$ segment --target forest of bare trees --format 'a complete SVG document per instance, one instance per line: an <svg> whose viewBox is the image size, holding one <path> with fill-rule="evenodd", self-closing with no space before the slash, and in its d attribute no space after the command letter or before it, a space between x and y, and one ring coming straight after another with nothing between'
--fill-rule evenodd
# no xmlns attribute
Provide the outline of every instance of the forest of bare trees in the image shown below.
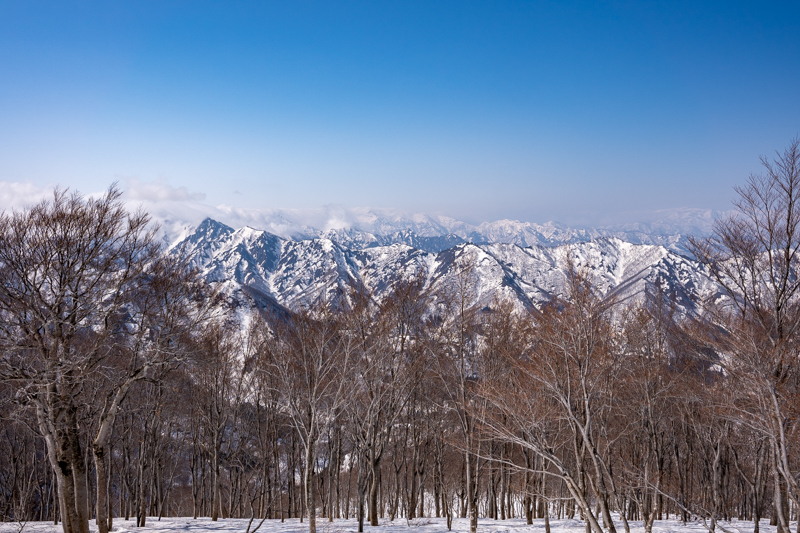
<svg viewBox="0 0 800 533"><path fill-rule="evenodd" d="M444 291L429 292L422 277L395 281L390 294L378 301L365 286L355 286L334 301L311 302L304 308L279 312L255 311L244 326L241 313L183 264L157 246L146 214L125 212L116 188L96 200L62 192L29 210L0 214L0 517L6 521L46 520L61 523L65 533L87 533L90 519L105 533L120 519L143 525L162 516L229 517L274 520L301 517L315 533L317 521L356 517L361 531L386 520L467 517L474 533L479 519L544 518L584 519L588 533L613 533L640 520L647 532L661 519L701 520L712 533L724 519L751 520L756 533L762 517L785 533L800 510L800 201L800 142L796 141L737 190L736 215L718 221L711 237L692 240L692 251L725 291L725 298L701 303L698 316L682 315L657 284L633 304L597 292L589 271L567 254L565 291L540 308L522 313L503 301L483 308L472 305L476 281L471 261L462 260L456 282Z"/></svg>

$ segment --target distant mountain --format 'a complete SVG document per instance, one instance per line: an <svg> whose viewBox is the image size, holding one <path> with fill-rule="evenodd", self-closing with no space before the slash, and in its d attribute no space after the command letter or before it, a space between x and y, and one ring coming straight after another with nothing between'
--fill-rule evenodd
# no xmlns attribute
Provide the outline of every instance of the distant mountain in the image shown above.
<svg viewBox="0 0 800 533"><path fill-rule="evenodd" d="M262 229L287 240L325 238L352 250L401 244L436 253L464 243L481 244L505 243L523 246L554 246L592 241L602 237L614 237L630 243L658 245L679 253L687 254L686 245L688 235L707 235L718 212L699 209L675 209L651 214L648 222L611 225L593 228L577 228L554 222L540 224L510 220L502 220L472 225L449 217L387 209L345 208L338 206L304 210L247 210L222 207L198 206L190 210L186 205L158 205L146 206L161 225L164 239L169 244L190 235L204 218L210 217L234 228L247 226Z"/></svg>
<svg viewBox="0 0 800 533"><path fill-rule="evenodd" d="M420 235L411 229L391 234L383 225L384 234L339 230L326 232L326 236L307 239L289 239L261 230L245 227L236 230L212 219L207 219L171 245L171 252L188 258L209 282L219 285L234 300L246 305L254 301L256 305L294 308L311 303L319 298L334 300L344 294L352 283L364 283L379 299L389 291L393 280L421 275L427 288L435 290L454 286L464 263L471 263L469 298L474 305L491 306L499 299L511 300L519 309L534 307L566 291L565 258L570 253L578 266L589 272L600 291L626 299L640 299L647 288L657 286L673 299L683 312L694 312L696 301L720 292L700 264L661 245L629 243L615 237L596 236L590 233L575 235L558 226L501 222L479 227L480 232L462 237L453 231L443 236ZM450 242L478 236L492 243ZM557 246L529 245L536 240L562 244ZM420 226L416 228L423 233L441 231ZM498 242L502 239L520 242ZM563 245L567 238L575 239Z"/></svg>

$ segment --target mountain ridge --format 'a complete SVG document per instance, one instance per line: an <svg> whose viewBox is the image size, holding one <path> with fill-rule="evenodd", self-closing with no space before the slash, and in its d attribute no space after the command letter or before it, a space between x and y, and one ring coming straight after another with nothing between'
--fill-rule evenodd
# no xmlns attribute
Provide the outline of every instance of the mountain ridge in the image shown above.
<svg viewBox="0 0 800 533"><path fill-rule="evenodd" d="M438 252L461 243L488 244L497 242L514 243L524 247L537 245L552 246L569 243L586 242L602 237L615 237L637 244L657 244L679 253L687 254L687 236L692 234L702 236L711 233L714 219L724 213L706 209L673 209L650 213L643 221L590 227L575 227L552 221L541 224L508 219L472 224L442 215L410 212L392 209L326 207L318 209L297 210L287 209L241 209L224 206L215 207L198 205L190 210L186 205L174 206L165 202L144 206L161 226L161 235L167 245L187 236L207 218L219 221L233 228L248 226L265 230L284 239L299 240L326 238L339 242L349 248L363 248L403 243L432 252Z"/></svg>
<svg viewBox="0 0 800 533"><path fill-rule="evenodd" d="M339 240L328 237L294 240L249 227L236 229L209 218L171 246L170 252L185 257L209 282L220 286L232 300L246 306L252 304L246 293L255 291L265 301L290 309L309 305L320 298L331 301L342 297L354 283L370 289L378 300L387 295L395 281L422 277L426 291L440 292L454 285L467 267L470 272L470 305L491 306L499 300L509 300L520 310L538 307L554 297L565 294L567 283L566 261L569 255L575 267L587 272L599 292L625 300L640 300L646 291L657 288L672 298L684 314L696 312L696 302L720 293L704 267L690 258L659 245L626 242L616 237L598 237L593 240L552 246L525 246L500 242L480 244L465 242L434 252L400 242L351 248Z"/></svg>

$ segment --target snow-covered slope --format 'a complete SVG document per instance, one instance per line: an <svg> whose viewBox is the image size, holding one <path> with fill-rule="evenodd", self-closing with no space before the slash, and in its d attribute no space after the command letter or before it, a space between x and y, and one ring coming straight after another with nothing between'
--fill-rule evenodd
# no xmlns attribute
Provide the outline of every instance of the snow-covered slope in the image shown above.
<svg viewBox="0 0 800 533"><path fill-rule="evenodd" d="M605 237L612 237L636 244L659 245L679 253L686 253L687 236L691 234L702 235L708 233L710 225L702 225L694 219L687 219L685 223L678 221L649 224L631 224L587 229L575 228L554 222L539 224L509 220L501 220L473 226L448 219L450 223L446 225L430 221L424 224L403 218L377 224L360 224L358 219L349 227L322 231L311 231L306 227L300 238L324 237L330 239L348 248L366 248L401 243L431 252L439 252L463 243L482 244L504 243L522 246L554 246L587 242Z"/></svg>
<svg viewBox="0 0 800 533"><path fill-rule="evenodd" d="M137 528L135 519L114 518L114 531L121 533L148 531L159 533L240 533L247 530L249 521L245 519L223 518L217 521L206 518L147 517L146 527ZM406 521L403 517L392 521L381 517L379 526L369 527L368 531L375 533L451 533L444 518L431 518L427 517ZM544 519L534 519L532 525L528 525L524 518L498 520L480 517L478 521L478 530L487 533L546 533ZM0 533L18 533L23 530L27 533L61 533L62 527L51 522L14 522L0 523ZM258 529L259 533L308 533L308 524L295 519L268 520ZM700 521L690 521L685 525L677 520L655 521L652 529L653 533L706 533L704 526ZM356 519L337 519L333 522L318 519L318 531L325 533L355 533L358 528ZM585 533L585 523L577 519L558 519L552 516L549 520L550 531L554 533ZM753 530L753 522L735 521L720 521L727 531L741 532ZM469 529L469 519L455 518L452 523L452 533L467 533ZM630 521L631 533L644 533L642 521ZM774 533L776 528L768 524L767 519L760 524L761 532ZM93 520L89 524L90 532L97 532L97 526ZM257 518L250 526L254 530L259 523ZM623 525L618 522L617 527L620 531Z"/></svg>
<svg viewBox="0 0 800 533"><path fill-rule="evenodd" d="M692 311L695 301L716 293L718 289L699 264L662 246L629 243L616 238L599 238L593 241L550 247L503 243L483 244L461 243L435 253L401 243L350 248L331 238L291 240L247 227L236 230L207 218L192 232L171 247L173 252L188 257L210 282L220 284L233 297L247 303L246 293L264 305L276 303L288 308L309 304L320 298L334 300L347 292L349 286L355 283L366 285L379 299L387 293L395 280L421 276L428 289L444 293L458 286L465 287L472 303L489 306L499 299L511 300L518 308L535 307L566 291L567 256L572 257L575 266L588 272L599 291L625 299L640 299L647 287L658 285L686 311Z"/></svg>

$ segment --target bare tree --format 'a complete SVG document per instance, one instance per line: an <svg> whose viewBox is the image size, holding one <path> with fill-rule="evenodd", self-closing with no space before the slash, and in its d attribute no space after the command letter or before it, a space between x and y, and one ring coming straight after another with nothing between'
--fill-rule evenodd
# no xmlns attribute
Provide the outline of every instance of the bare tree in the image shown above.
<svg viewBox="0 0 800 533"><path fill-rule="evenodd" d="M233 403L241 396L242 372L239 361L242 356L237 324L221 319L208 324L198 339L197 354L193 375L195 384L195 401L200 407L202 424L208 437L205 447L211 461L211 520L217 521L223 509L221 489L222 482L221 467L224 441L229 440L232 434L228 427L233 414Z"/></svg>
<svg viewBox="0 0 800 533"><path fill-rule="evenodd" d="M434 298L437 314L430 319L428 348L435 363L436 375L442 387L444 404L455 416L462 441L460 445L464 455L464 476L466 508L470 523L470 533L476 533L478 524L479 452L478 447L480 443L477 433L475 413L481 411L475 404L481 400L476 394L477 385L482 372L478 343L479 323L477 306L475 302L477 275L475 271L475 256L465 253L461 254L454 260L455 276L452 284L443 287Z"/></svg>
<svg viewBox="0 0 800 533"><path fill-rule="evenodd" d="M620 417L627 421L630 428L628 447L629 453L623 467L630 474L627 480L631 496L641 511L646 533L650 533L655 519L662 514L662 493L666 475L665 468L669 453L670 415L676 411L672 403L680 393L674 385L676 380L685 380L686 376L674 368L674 348L671 343L672 331L675 327L673 310L657 288L643 303L631 306L622 320L624 340L623 353L624 361L619 378Z"/></svg>
<svg viewBox="0 0 800 533"><path fill-rule="evenodd" d="M723 367L728 378L736 383L737 394L732 402L730 414L735 421L757 430L770 440L772 449L778 501L786 495L800 506L800 485L798 481L798 465L791 460L793 442L788 435L797 429L800 401L800 362L797 357L800 334L800 179L800 139L795 139L783 153L778 153L772 161L762 156L764 174L751 174L745 186L736 188L738 197L734 202L736 213L715 223L713 235L706 239L693 239L691 249L697 258L707 265L714 278L726 291L728 298L725 302L706 304L707 318L712 324L706 339L721 357L715 362ZM788 532L788 518L785 502L775 505L780 533Z"/></svg>
<svg viewBox="0 0 800 533"><path fill-rule="evenodd" d="M553 467L536 471L563 481L588 524L597 533L604 533L591 504L593 491L605 526L613 533L615 528L610 514L616 491L609 467L608 451L603 448L610 411L609 404L614 388L613 380L618 364L615 332L610 311L614 301L598 295L586 274L576 269L568 257L568 296L555 299L532 317L532 326L527 344L520 351L501 351L509 371L484 384L480 392L495 409L485 411L481 421L485 430L501 439L534 452Z"/></svg>
<svg viewBox="0 0 800 533"><path fill-rule="evenodd" d="M302 310L287 318L279 317L272 321L269 328L265 326L262 346L264 371L274 374L280 387L275 391L280 397L284 408L301 441L305 462L304 483L305 503L309 521L309 533L316 533L316 506L315 475L318 445L327 427L334 419L333 414L340 410L350 391L346 379L350 370L352 353L357 339L340 328L331 309L325 304L315 308Z"/></svg>
<svg viewBox="0 0 800 533"><path fill-rule="evenodd" d="M426 301L421 296L423 279L419 277L409 282L402 280L396 282L390 294L378 305L370 292L363 286L354 287L350 296L351 304L344 314L344 326L358 339L353 355L353 369L356 377L347 409L351 415L354 441L358 448L360 463L358 478L358 530L363 532L364 512L364 496L368 474L370 479L368 499L370 524L378 526L378 494L381 464L390 440L391 432L412 391L420 361L418 345L412 337L422 318Z"/></svg>
<svg viewBox="0 0 800 533"><path fill-rule="evenodd" d="M0 276L5 281L0 288L0 342L4 350L0 362L0 377L15 382L37 414L37 430L44 436L51 464L56 474L64 532L88 533L89 501L86 465L79 427L80 396L90 382L110 384L105 405L99 413L92 447L101 481L98 485L98 523L101 533L107 531L104 448L120 405L132 383L143 378L154 364L161 364L174 357L178 342L168 329L169 315L160 314L151 322L154 307L182 314L189 293L165 289L177 279L186 280L177 264L162 257L147 215L141 212L130 214L122 207L119 190L112 186L102 197L89 199L57 189L52 200L43 202L25 211L0 214ZM159 298L148 296L161 291Z"/></svg>

